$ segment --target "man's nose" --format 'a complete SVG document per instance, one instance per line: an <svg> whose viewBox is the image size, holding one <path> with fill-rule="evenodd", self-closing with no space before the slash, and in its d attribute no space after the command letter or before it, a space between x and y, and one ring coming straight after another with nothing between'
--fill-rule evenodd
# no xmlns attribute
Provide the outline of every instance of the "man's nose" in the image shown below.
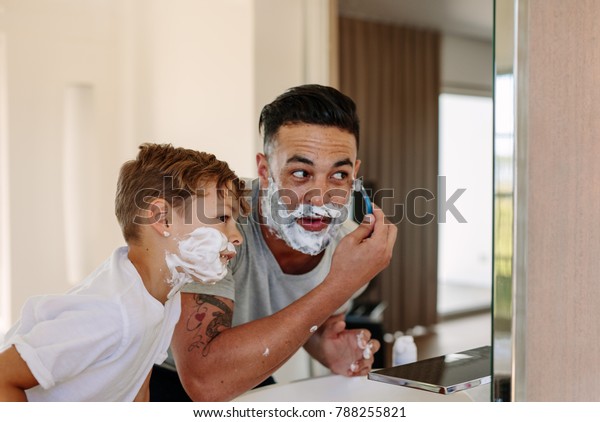
<svg viewBox="0 0 600 422"><path fill-rule="evenodd" d="M315 206L323 206L326 201L327 190L328 188L326 181L322 180L316 180L310 189L306 192L305 197L305 202Z"/></svg>

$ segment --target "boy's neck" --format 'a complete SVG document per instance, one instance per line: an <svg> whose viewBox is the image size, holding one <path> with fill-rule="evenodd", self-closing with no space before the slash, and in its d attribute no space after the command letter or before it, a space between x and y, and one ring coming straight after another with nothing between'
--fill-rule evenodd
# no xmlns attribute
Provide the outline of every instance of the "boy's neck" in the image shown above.
<svg viewBox="0 0 600 422"><path fill-rule="evenodd" d="M169 272L164 259L165 255L164 250L154 247L154 248L144 245L129 245L128 257L134 266L140 276L145 287L149 294L164 305L171 288L167 281Z"/></svg>

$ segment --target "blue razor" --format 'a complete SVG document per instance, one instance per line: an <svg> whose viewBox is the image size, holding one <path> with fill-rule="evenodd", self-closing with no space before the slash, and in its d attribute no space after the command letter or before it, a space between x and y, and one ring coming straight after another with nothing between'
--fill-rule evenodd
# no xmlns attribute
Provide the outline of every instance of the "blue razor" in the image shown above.
<svg viewBox="0 0 600 422"><path fill-rule="evenodd" d="M366 210L366 214L372 214L373 212L372 202L368 196L361 179L355 179L353 183L353 188L355 192L360 192L364 202Z"/></svg>

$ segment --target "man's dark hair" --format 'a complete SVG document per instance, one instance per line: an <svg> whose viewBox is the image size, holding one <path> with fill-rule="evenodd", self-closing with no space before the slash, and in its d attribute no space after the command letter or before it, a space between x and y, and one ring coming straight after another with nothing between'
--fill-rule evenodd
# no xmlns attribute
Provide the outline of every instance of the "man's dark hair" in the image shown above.
<svg viewBox="0 0 600 422"><path fill-rule="evenodd" d="M267 156L272 146L273 139L282 125L303 123L334 127L347 131L355 136L357 150L359 145L359 121L354 100L334 88L315 84L309 84L291 88L279 96L271 103L264 106L261 112L259 122L259 130L263 136L263 145L264 151Z"/></svg>

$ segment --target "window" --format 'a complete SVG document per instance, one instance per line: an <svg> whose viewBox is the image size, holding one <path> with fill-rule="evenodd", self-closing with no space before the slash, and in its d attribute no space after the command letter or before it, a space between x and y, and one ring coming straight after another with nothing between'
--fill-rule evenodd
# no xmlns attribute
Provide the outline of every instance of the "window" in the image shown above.
<svg viewBox="0 0 600 422"><path fill-rule="evenodd" d="M440 114L439 175L446 177L440 179L440 183L446 182L446 198L439 198L439 202L451 198L456 189L466 189L452 204L466 221L461 223L448 211L444 223L439 223L438 257L438 311L442 316L453 313L488 308L491 302L492 260L493 164L493 100L489 97L449 94L444 93L439 98Z"/></svg>

